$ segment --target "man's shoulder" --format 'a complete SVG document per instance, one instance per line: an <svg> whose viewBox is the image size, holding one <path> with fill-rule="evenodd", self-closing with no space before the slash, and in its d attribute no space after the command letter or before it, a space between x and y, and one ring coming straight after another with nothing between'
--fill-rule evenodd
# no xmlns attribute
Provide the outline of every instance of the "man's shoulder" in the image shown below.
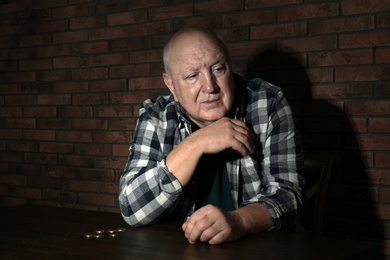
<svg viewBox="0 0 390 260"><path fill-rule="evenodd" d="M155 100L153 99L149 99L145 100L142 104L141 111L142 112L149 114L149 116L156 118L160 118L165 116L166 115L175 111L175 103L172 94L165 94L167 95L162 95L158 96Z"/></svg>
<svg viewBox="0 0 390 260"><path fill-rule="evenodd" d="M279 87L271 83L260 78L254 78L247 81L247 87L250 91L257 92L265 92L271 94L276 94L280 92L282 90Z"/></svg>

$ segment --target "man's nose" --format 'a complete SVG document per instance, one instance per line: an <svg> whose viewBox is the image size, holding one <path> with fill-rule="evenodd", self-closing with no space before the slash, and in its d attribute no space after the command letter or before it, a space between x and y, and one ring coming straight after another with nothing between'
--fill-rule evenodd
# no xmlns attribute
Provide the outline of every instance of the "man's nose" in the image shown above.
<svg viewBox="0 0 390 260"><path fill-rule="evenodd" d="M215 92L218 87L217 84L215 77L212 73L205 73L204 76L202 84L202 91L207 93L211 93Z"/></svg>

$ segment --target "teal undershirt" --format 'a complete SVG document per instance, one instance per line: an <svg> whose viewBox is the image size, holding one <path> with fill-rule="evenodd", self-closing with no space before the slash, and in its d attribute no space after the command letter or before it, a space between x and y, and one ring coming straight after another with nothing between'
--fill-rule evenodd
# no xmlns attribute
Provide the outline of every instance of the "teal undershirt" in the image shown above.
<svg viewBox="0 0 390 260"><path fill-rule="evenodd" d="M223 210L230 211L235 209L233 199L231 193L231 188L229 179L227 174L226 163L224 153L213 155L206 155L202 158L198 173L199 175L199 181L198 185L197 194L196 207L199 208L205 205L210 204L222 209Z"/></svg>

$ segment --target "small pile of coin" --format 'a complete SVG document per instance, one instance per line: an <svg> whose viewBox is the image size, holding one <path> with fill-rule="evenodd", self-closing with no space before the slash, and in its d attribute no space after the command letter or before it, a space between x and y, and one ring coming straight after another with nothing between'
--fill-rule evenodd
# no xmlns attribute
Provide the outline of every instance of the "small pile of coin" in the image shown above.
<svg viewBox="0 0 390 260"><path fill-rule="evenodd" d="M120 233L125 231L127 229L123 228L119 228L115 229L106 229L108 230L103 229L99 229L97 230L93 233L88 233L83 236L86 238L94 238L98 239L103 237L106 236L111 237L115 237Z"/></svg>

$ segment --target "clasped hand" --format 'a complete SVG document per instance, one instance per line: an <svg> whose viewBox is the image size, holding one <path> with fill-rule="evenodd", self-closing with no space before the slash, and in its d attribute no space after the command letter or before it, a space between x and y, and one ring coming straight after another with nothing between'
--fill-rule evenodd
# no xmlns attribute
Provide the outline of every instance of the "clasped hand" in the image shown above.
<svg viewBox="0 0 390 260"><path fill-rule="evenodd" d="M241 155L246 156L253 153L255 146L253 141L254 135L244 122L234 119L227 118L225 117L207 126L202 128L191 135L192 138L195 138L196 142L201 144L204 154L214 154L222 151L228 148L231 148L239 152Z"/></svg>

